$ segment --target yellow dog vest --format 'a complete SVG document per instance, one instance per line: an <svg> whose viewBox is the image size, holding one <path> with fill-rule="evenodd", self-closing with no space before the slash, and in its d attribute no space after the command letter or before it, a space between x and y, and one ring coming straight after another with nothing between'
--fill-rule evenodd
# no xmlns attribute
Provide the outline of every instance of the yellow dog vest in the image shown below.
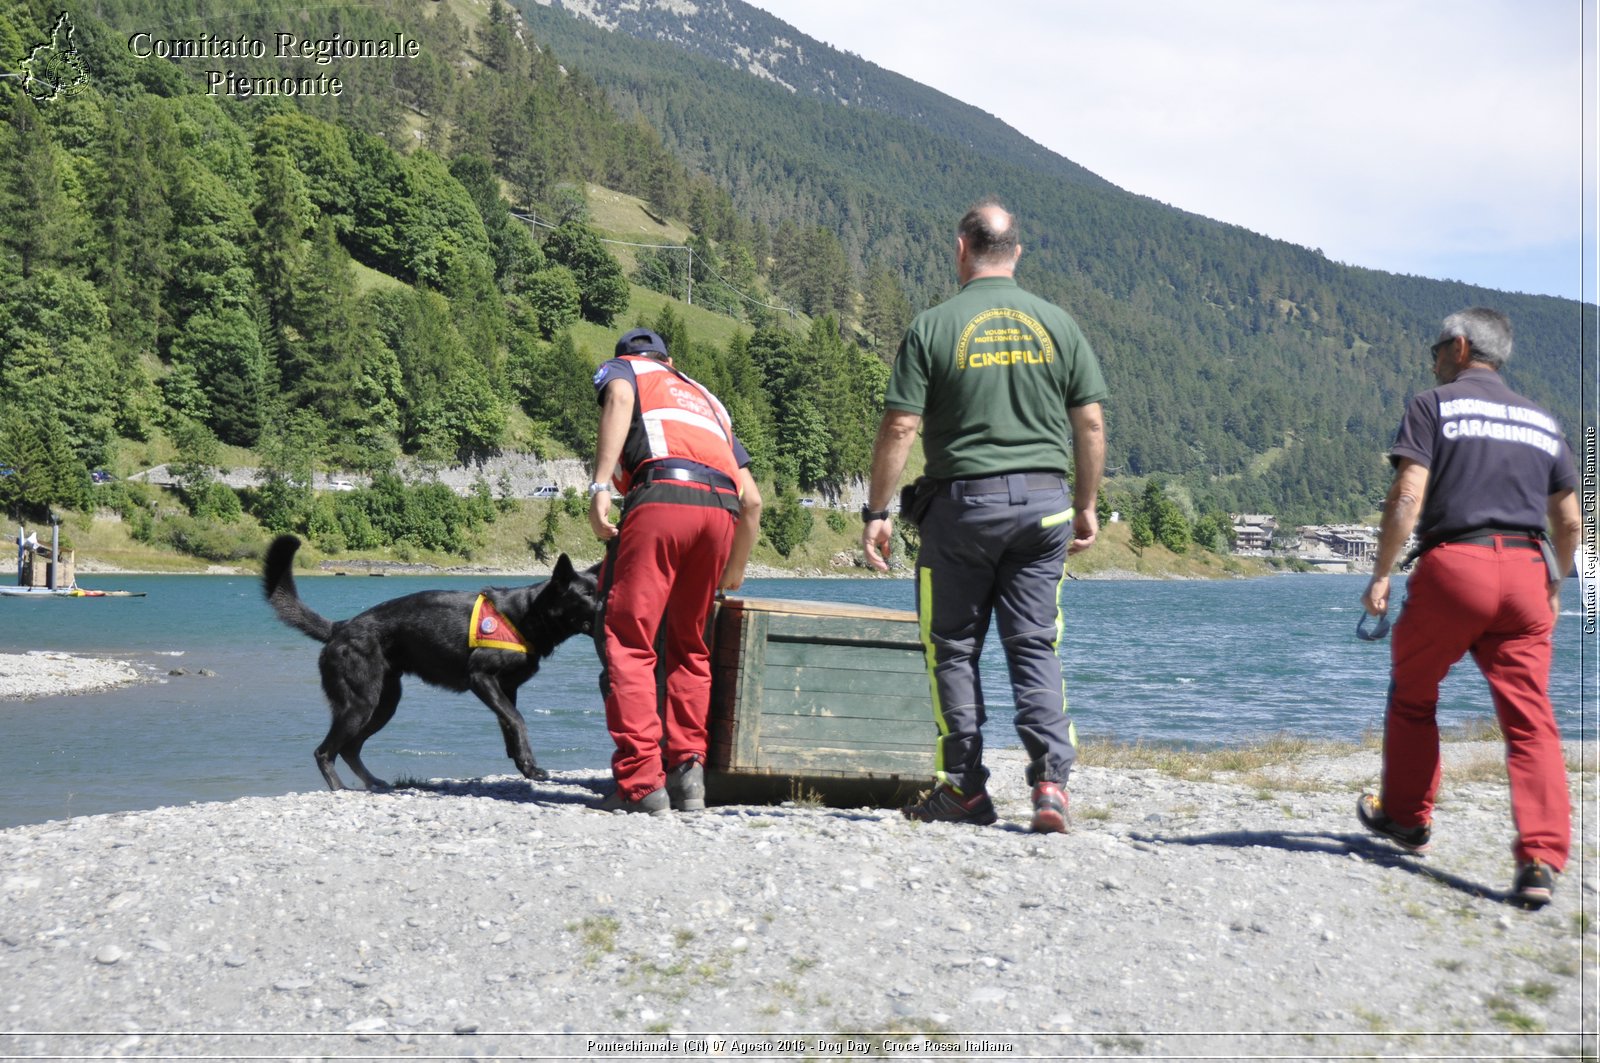
<svg viewBox="0 0 1600 1063"><path fill-rule="evenodd" d="M480 594L474 603L469 630L469 646L473 648L490 648L515 652L526 653L527 649L523 638L512 623L500 613L486 595Z"/></svg>

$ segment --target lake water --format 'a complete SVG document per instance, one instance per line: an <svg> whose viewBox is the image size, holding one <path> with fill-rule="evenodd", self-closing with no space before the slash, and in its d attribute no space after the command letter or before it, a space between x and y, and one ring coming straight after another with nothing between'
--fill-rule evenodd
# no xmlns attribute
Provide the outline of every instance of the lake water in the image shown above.
<svg viewBox="0 0 1600 1063"><path fill-rule="evenodd" d="M86 576L86 587L147 592L147 598L0 601L0 653L47 649L131 659L160 679L107 693L0 703L0 827L119 810L322 789L311 752L326 732L328 716L317 678L317 644L281 625L264 602L255 578L211 576ZM1069 700L1081 738L1211 745L1239 744L1275 732L1348 741L1380 726L1387 683L1388 642L1365 644L1354 637L1364 576L1289 575L1246 581L1071 581L1062 592L1066 631L1062 648ZM365 746L364 760L380 777L464 778L513 772L491 713L475 697L438 691L410 679L395 720ZM545 768L605 770L610 755L592 643L579 637L562 646L519 695L536 755ZM1551 687L1565 737L1595 738L1593 637L1583 638L1577 580L1567 580ZM484 578L350 576L300 579L301 597L329 618L345 618L382 599L432 587L477 589ZM913 607L909 580L753 580L743 589L747 596ZM1439 716L1446 725L1491 718L1486 686L1468 659L1447 679ZM992 744L1015 745L1004 667L992 634L983 664Z"/></svg>

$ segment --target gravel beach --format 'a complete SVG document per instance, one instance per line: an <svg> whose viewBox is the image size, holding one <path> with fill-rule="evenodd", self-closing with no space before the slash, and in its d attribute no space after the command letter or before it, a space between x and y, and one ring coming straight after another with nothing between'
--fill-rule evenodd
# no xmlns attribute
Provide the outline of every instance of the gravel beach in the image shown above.
<svg viewBox="0 0 1600 1063"><path fill-rule="evenodd" d="M1000 824L985 828L910 823L891 810L738 805L655 818L589 809L608 779L604 770L560 773L546 783L499 777L372 794L318 792L59 821L0 831L0 1055L25 1057L348 1058L1085 1058L1578 1058L1596 1045L1594 748L1571 749L1580 845L1550 907L1527 913L1502 900L1512 872L1508 801L1496 743L1450 743L1432 854L1410 857L1362 831L1352 815L1357 794L1376 780L1377 753L1313 755L1247 773L1186 780L1148 768L1080 767L1071 785L1074 828L1064 836L1031 835L1019 751L990 753Z"/></svg>
<svg viewBox="0 0 1600 1063"><path fill-rule="evenodd" d="M131 662L107 658L99 658L53 651L33 651L20 654L0 654L0 700L8 700L85 693L109 689L141 681L148 677Z"/></svg>

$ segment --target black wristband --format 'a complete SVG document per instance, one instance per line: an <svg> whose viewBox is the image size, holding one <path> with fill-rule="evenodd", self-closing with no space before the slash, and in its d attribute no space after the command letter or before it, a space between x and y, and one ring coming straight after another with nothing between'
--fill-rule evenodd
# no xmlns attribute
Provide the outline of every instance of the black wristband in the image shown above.
<svg viewBox="0 0 1600 1063"><path fill-rule="evenodd" d="M890 515L890 511L886 509L882 510L872 510L869 503L864 503L860 511L861 518L864 524L872 522L876 520L883 520L888 519Z"/></svg>

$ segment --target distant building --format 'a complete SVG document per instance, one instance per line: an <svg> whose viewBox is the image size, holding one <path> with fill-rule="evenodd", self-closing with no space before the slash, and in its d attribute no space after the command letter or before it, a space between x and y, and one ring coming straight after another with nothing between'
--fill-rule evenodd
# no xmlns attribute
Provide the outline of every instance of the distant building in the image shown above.
<svg viewBox="0 0 1600 1063"><path fill-rule="evenodd" d="M1300 559L1318 563L1335 557L1354 567L1369 565L1374 561L1377 550L1376 529L1363 525L1308 525L1297 528L1301 539Z"/></svg>
<svg viewBox="0 0 1600 1063"><path fill-rule="evenodd" d="M1271 544L1279 526L1275 516L1268 514L1236 514L1231 516L1236 553L1265 553L1270 550Z"/></svg>

